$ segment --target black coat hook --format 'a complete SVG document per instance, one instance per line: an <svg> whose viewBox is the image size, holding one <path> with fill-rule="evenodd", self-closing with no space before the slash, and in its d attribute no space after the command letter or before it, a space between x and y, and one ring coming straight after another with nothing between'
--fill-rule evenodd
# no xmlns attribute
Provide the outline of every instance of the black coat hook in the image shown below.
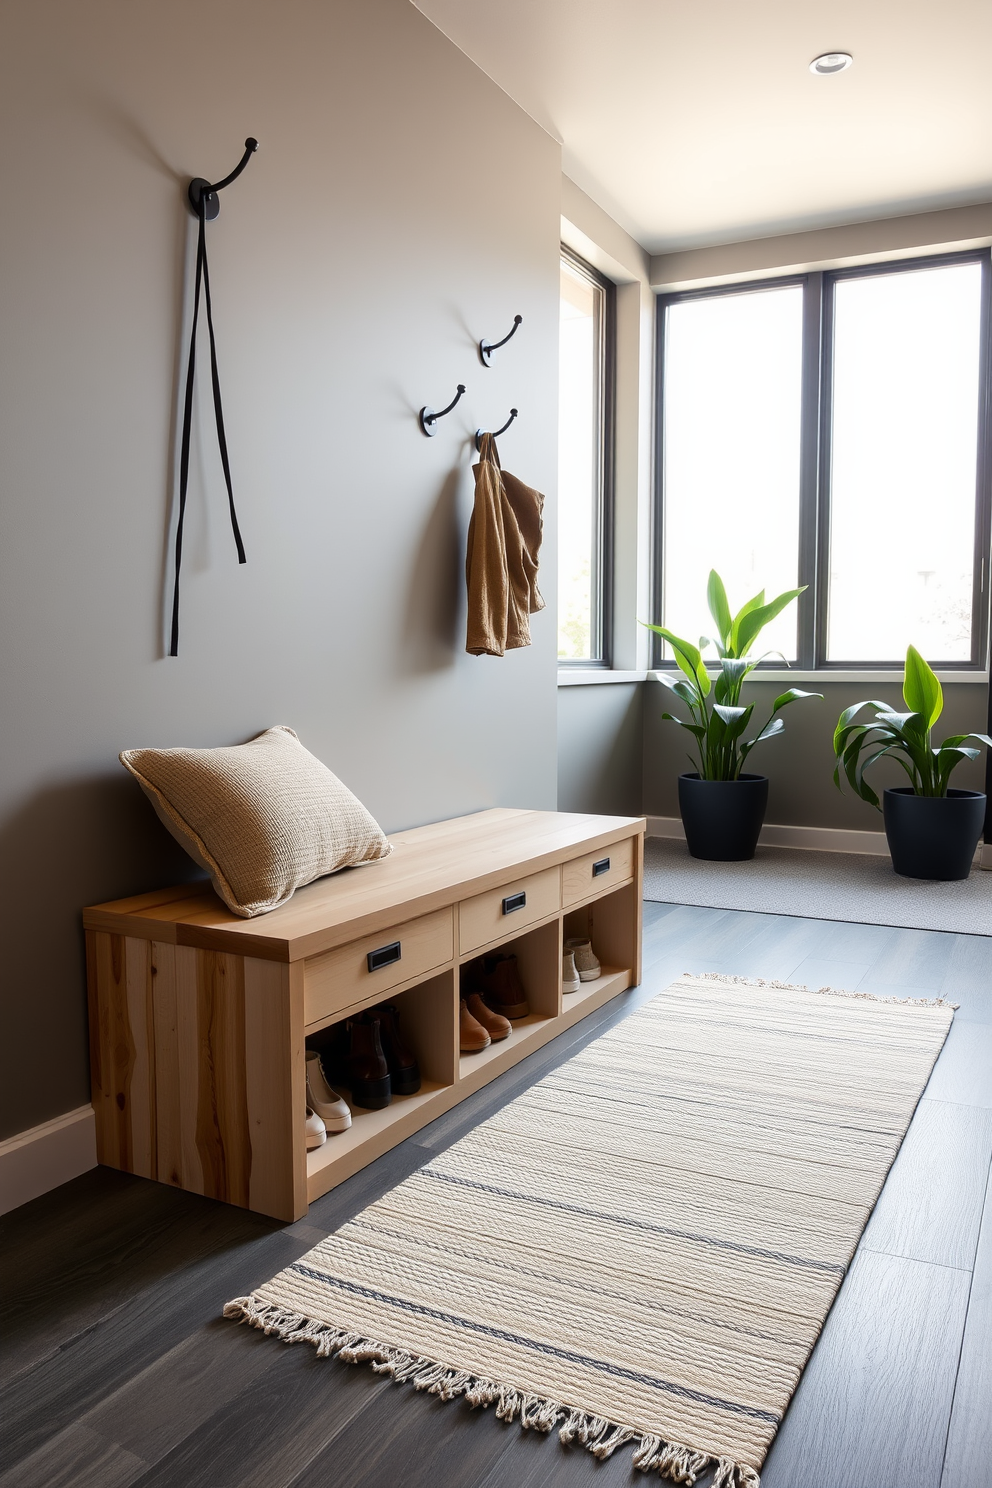
<svg viewBox="0 0 992 1488"><path fill-rule="evenodd" d="M436 433L436 421L450 412L456 405L466 390L465 385L459 384L454 399L444 409L437 411L428 406L422 407L418 416L421 429L426 436L433 437Z"/></svg>
<svg viewBox="0 0 992 1488"><path fill-rule="evenodd" d="M518 410L515 408L511 408L509 417L505 424L499 429L491 432L494 438L502 434L507 430L518 415ZM476 449L481 452L481 445L483 436L486 431L478 429L475 437Z"/></svg>
<svg viewBox="0 0 992 1488"><path fill-rule="evenodd" d="M503 346L512 338L524 318L519 314L514 317L513 325L510 332L501 340L496 343L491 343L486 340L479 341L479 351L482 362L487 367L491 365L491 353Z"/></svg>
<svg viewBox="0 0 992 1488"><path fill-rule="evenodd" d="M217 193L232 183L243 172L252 154L258 149L258 141L252 137L245 139L245 150L242 159L232 172L220 181L213 184L202 178L194 178L189 182L188 193L189 204L194 216L199 216L201 194L204 198L204 215L207 220L214 220L219 214L220 206Z"/></svg>

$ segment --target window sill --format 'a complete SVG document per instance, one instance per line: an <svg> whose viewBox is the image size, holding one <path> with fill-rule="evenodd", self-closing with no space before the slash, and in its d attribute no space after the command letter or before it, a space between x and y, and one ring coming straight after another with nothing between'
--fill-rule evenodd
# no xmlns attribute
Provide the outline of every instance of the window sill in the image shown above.
<svg viewBox="0 0 992 1488"><path fill-rule="evenodd" d="M558 669L558 687L578 686L643 682L650 674L641 670L613 670L606 668L588 668L575 667Z"/></svg>
<svg viewBox="0 0 992 1488"><path fill-rule="evenodd" d="M845 670L838 669L806 670L795 668L760 669L750 674L748 681L783 682L801 684L843 683L848 684L855 682L902 685L903 671L900 667L892 669L862 670L857 669ZM989 672L968 670L938 671L937 675L943 686L959 683L975 683L987 685L989 681ZM659 681L658 671L647 671L647 680ZM629 674L631 678L643 674Z"/></svg>

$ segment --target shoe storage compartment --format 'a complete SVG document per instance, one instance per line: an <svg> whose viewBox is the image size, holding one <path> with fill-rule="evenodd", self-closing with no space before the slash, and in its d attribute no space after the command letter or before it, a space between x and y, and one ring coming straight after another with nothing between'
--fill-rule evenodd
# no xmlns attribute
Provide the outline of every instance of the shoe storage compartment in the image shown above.
<svg viewBox="0 0 992 1488"><path fill-rule="evenodd" d="M397 1009L402 1040L417 1057L421 1078L421 1089L412 1095L393 1095L387 1108L372 1111L355 1104L349 1084L339 1084L328 1065L328 1077L336 1092L345 1098L352 1112L352 1126L344 1133L328 1133L325 1143L307 1154L307 1181L313 1197L342 1180L422 1126L421 1109L435 1101L438 1095L451 1088L456 1080L458 1055L454 974L451 968L403 992L375 998L373 1002L390 1001ZM332 1038L335 1023L308 1037L308 1045L319 1048Z"/></svg>
<svg viewBox="0 0 992 1488"><path fill-rule="evenodd" d="M459 1080L474 1080L480 1070L487 1070L485 1080L475 1080L476 1088L519 1059L521 1046L536 1046L535 1039L557 1021L561 1011L561 950L559 918L537 929L500 943L495 953L516 955L520 975L530 1010L525 1018L511 1020L512 1028L508 1038L493 1042L482 1051L459 1053ZM475 956L462 957L462 970L471 966Z"/></svg>
<svg viewBox="0 0 992 1488"><path fill-rule="evenodd" d="M634 899L640 888L632 881L621 887L564 914L563 923L563 941L575 937L589 939L602 968L598 979L581 983L578 991L563 996L565 1010L592 1002L597 1007L605 999L603 993L619 979L632 985L633 958L629 927L640 905Z"/></svg>
<svg viewBox="0 0 992 1488"><path fill-rule="evenodd" d="M99 1162L286 1220L299 1219L311 1202L639 979L643 819L497 809L395 835L393 855L370 867L329 877L300 890L282 908L248 921L229 914L205 883L162 890L85 910L93 1092ZM420 1062L421 1089L373 1112L353 1105L352 1126L308 1153L305 1144L305 1039L386 1000L398 1006L402 1036ZM507 1036L473 1055L459 1052L459 997L462 966L485 953L516 956L530 1009ZM563 999L561 981L562 941L573 934L590 937L603 974Z"/></svg>

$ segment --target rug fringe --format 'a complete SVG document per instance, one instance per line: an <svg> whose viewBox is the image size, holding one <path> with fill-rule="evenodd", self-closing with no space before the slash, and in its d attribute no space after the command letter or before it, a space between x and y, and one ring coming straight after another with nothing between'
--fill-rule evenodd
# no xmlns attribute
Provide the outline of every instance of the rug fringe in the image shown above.
<svg viewBox="0 0 992 1488"><path fill-rule="evenodd" d="M960 1005L938 997L930 999L912 998L903 998L896 996L881 996L868 992L834 988L827 986L816 988L801 984L716 972L704 973L683 972L682 975L697 980L711 980L727 982L734 984L783 990L808 992L817 995L828 995L843 998L865 1000L888 1004L901 1004L915 1007L959 1009ZM720 1488L715 1483L713 1488Z"/></svg>
<svg viewBox="0 0 992 1488"><path fill-rule="evenodd" d="M462 1398L472 1407L496 1405L496 1417L510 1423L519 1417L521 1427L549 1434L564 1416L558 1435L565 1447L577 1441L601 1461L610 1457L621 1445L636 1443L632 1462L641 1472L653 1472L672 1482L691 1488L701 1473L714 1467L713 1488L760 1488L759 1474L749 1466L670 1442L608 1420L502 1384L354 1334L261 1301L250 1295L226 1303L223 1316L256 1328L287 1343L305 1342L315 1346L319 1358L335 1356L346 1363L369 1363L375 1372L391 1376L398 1383L411 1383L444 1401Z"/></svg>

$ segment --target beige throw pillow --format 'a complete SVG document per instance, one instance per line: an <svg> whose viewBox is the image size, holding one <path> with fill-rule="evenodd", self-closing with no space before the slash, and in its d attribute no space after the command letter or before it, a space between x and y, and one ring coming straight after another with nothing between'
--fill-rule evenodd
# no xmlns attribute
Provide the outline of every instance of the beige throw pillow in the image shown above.
<svg viewBox="0 0 992 1488"><path fill-rule="evenodd" d="M123 751L119 758L147 794L162 822L195 860L210 873L216 892L236 915L250 918L283 905L298 888L339 869L384 858L392 847L367 809L323 763L305 749L292 729L277 725L238 747L141 749Z"/></svg>

